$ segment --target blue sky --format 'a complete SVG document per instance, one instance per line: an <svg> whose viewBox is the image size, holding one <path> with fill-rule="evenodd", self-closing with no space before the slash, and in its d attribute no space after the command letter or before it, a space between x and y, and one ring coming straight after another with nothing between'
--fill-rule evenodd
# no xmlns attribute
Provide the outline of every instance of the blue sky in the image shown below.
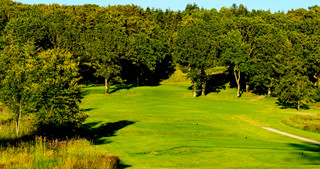
<svg viewBox="0 0 320 169"><path fill-rule="evenodd" d="M92 4L96 4L102 6L121 4L123 5L128 4L134 4L140 6L144 8L148 7L153 8L169 9L177 11L178 10L184 10L186 5L192 3L197 3L201 7L208 9L215 8L219 10L222 7L230 7L233 3L245 5L249 10L255 9L270 10L273 12L281 11L285 11L293 9L303 8L307 9L310 6L316 5L320 6L320 0L15 0L18 2L29 4L38 4L40 3L45 4L49 4L56 3L62 5L75 5Z"/></svg>

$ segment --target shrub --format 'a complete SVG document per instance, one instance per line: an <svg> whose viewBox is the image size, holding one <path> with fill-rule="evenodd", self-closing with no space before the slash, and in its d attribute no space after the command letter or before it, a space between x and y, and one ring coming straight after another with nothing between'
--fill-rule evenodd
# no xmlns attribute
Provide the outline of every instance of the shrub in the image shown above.
<svg viewBox="0 0 320 169"><path fill-rule="evenodd" d="M307 116L297 115L293 117L288 117L283 119L282 121L286 124L297 128L309 131L318 132L320 132L320 116Z"/></svg>

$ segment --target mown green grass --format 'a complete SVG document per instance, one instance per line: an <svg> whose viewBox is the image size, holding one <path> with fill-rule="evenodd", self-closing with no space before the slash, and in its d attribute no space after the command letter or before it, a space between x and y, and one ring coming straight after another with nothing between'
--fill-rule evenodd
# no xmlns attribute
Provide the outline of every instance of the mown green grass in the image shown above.
<svg viewBox="0 0 320 169"><path fill-rule="evenodd" d="M108 124L120 124L114 130L112 135L100 134L100 141L97 146L108 150L120 157L123 163L132 168L222 168L230 167L243 168L317 168L320 163L320 147L285 136L270 132L261 128L263 126L270 127L290 133L320 141L320 134L301 130L282 123L283 118L293 116L297 114L317 114L320 110L312 109L299 112L293 109L280 109L275 98L268 98L252 101L251 100L258 97L252 94L244 94L242 98L237 98L235 89L228 88L218 93L211 93L204 97L192 98L192 91L188 89L190 82L183 79L181 72L177 72L170 79L155 87L138 87L120 90L110 95L105 95L103 86L85 88L87 94L82 101L82 106L90 116L85 123L97 124L93 127L98 129ZM131 122L127 125L120 125L122 121ZM105 133L110 133L107 128Z"/></svg>

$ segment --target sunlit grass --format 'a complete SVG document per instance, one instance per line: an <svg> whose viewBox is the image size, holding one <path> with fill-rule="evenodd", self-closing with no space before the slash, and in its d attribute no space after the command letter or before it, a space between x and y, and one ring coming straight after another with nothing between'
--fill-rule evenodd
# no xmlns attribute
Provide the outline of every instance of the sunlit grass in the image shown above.
<svg viewBox="0 0 320 169"><path fill-rule="evenodd" d="M263 126L270 127L304 137L320 141L320 134L308 132L287 125L282 122L282 118L294 116L298 113L318 114L320 110L312 109L298 112L294 109L280 109L276 98L263 98L251 101L259 96L250 93L243 94L241 98L236 98L236 90L226 85L226 89L193 99L192 90L187 89L191 86L190 81L186 80L185 74L178 70L171 78L162 82L160 86L152 87L147 86L121 90L106 96L103 87L89 87L85 89L88 93L82 101L82 106L90 116L86 122L102 124L128 121L133 124L117 128L113 135L101 135L99 147L109 150L117 155L125 164L134 168L266 168L317 168L320 163L319 147L288 137L262 129Z"/></svg>

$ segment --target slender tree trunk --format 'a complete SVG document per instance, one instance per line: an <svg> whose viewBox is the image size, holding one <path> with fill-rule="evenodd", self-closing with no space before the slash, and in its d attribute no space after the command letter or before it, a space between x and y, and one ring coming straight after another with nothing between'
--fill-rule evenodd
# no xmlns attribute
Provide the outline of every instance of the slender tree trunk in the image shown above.
<svg viewBox="0 0 320 169"><path fill-rule="evenodd" d="M22 113L21 104L20 104L18 117L16 123L16 135L19 135L20 123L21 115Z"/></svg>
<svg viewBox="0 0 320 169"><path fill-rule="evenodd" d="M272 91L271 92L271 87L268 87L268 97L271 97Z"/></svg>
<svg viewBox="0 0 320 169"><path fill-rule="evenodd" d="M108 82L108 78L105 78L105 85L106 91L105 92L108 96L109 93L110 83Z"/></svg>
<svg viewBox="0 0 320 169"><path fill-rule="evenodd" d="M197 97L197 84L198 83L194 82L193 87L193 94L194 98Z"/></svg>
<svg viewBox="0 0 320 169"><path fill-rule="evenodd" d="M298 103L298 107L297 108L299 112L300 110L301 104L301 100L299 98Z"/></svg>
<svg viewBox="0 0 320 169"><path fill-rule="evenodd" d="M205 96L206 95L205 91L206 85L205 81L202 85L202 96Z"/></svg>
<svg viewBox="0 0 320 169"><path fill-rule="evenodd" d="M236 68L234 68L234 73L237 84L237 97L241 97L240 92L240 73L241 73L239 69L237 73Z"/></svg>
<svg viewBox="0 0 320 169"><path fill-rule="evenodd" d="M241 97L240 90L240 84L236 85L238 86L237 89L237 97Z"/></svg>

